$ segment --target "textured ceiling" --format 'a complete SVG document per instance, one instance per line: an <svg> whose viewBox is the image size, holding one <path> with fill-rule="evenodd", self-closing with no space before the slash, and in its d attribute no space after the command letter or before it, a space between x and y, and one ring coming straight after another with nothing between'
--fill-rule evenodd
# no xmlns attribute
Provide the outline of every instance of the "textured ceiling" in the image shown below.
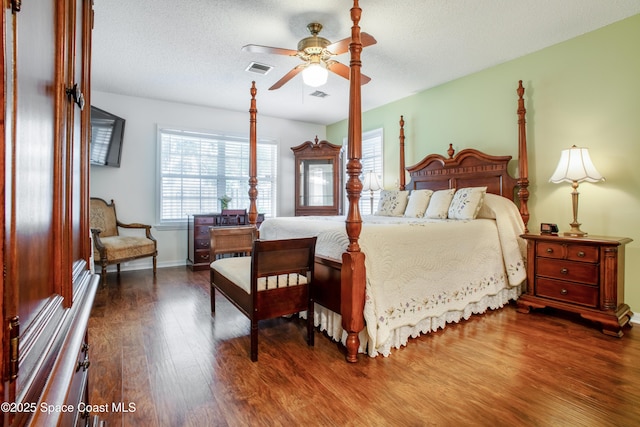
<svg viewBox="0 0 640 427"><path fill-rule="evenodd" d="M349 81L330 73L328 83L318 89L329 95L323 98L309 96L315 89L303 85L300 74L279 90L266 90L301 61L297 58L241 51L246 43L295 49L299 40L309 35L306 24L319 21L324 27L320 35L333 42L350 36L350 0L95 0L92 89L99 91L248 112L251 80L257 81L259 114L321 124L330 124L348 117ZM640 13L640 0L361 0L362 16L360 27L378 40L362 52L362 72L373 79L362 89L362 109L366 111L443 83L533 52ZM273 70L265 76L244 71L252 61L274 66ZM349 66L349 53L334 58Z"/></svg>

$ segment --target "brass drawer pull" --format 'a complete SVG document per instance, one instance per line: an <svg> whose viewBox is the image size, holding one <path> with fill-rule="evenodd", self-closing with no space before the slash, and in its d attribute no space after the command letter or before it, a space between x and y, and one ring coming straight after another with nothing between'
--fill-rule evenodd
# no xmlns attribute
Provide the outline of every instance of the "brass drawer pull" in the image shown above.
<svg viewBox="0 0 640 427"><path fill-rule="evenodd" d="M546 252L550 254L553 253L553 249L552 248L548 248L547 247Z"/></svg>
<svg viewBox="0 0 640 427"><path fill-rule="evenodd" d="M560 270L561 274L565 274L564 275L568 274L568 270L567 268L563 268Z"/></svg>
<svg viewBox="0 0 640 427"><path fill-rule="evenodd" d="M585 255L586 255L584 251L579 251L577 254L577 256L581 258L585 257Z"/></svg>
<svg viewBox="0 0 640 427"><path fill-rule="evenodd" d="M560 294L562 295L566 295L568 294L568 290L563 288L562 290L561 288Z"/></svg>

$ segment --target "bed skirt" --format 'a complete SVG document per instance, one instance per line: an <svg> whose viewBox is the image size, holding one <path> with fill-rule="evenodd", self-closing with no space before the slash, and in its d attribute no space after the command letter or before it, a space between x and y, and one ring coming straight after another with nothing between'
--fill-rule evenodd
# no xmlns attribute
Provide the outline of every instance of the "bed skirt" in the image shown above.
<svg viewBox="0 0 640 427"><path fill-rule="evenodd" d="M474 314L484 314L488 309L495 310L503 307L511 300L516 300L522 292L522 285L503 289L496 295L486 295L478 301L468 304L462 311L456 310L448 311L437 317L428 317L423 319L414 326L403 326L393 330L388 340L376 348L370 348L366 326L359 334L360 344L359 353L368 354L371 358L380 355L387 357L391 354L392 349L398 349L407 345L409 338L415 338L421 335L442 329L449 323L458 323L461 319L468 320ZM339 341L344 345L346 341L347 334L341 326L341 315L316 304L315 308L314 323L322 332L326 332L335 342Z"/></svg>

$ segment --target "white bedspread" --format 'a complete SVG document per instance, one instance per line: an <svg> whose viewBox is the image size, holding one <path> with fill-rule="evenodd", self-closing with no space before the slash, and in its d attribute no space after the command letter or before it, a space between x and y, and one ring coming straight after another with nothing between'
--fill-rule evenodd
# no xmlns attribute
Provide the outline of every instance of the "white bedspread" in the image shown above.
<svg viewBox="0 0 640 427"><path fill-rule="evenodd" d="M372 356L379 354L388 355L392 349L406 344L408 338L444 327L446 323L468 318L471 314L501 307L510 299L516 299L525 276L525 244L519 236L525 229L517 210L511 201L497 197L491 198L485 207L484 214L497 219L478 219L470 221L368 216L363 218L363 226L359 242L364 253L367 276L365 310L366 329L360 334L361 350ZM260 234L262 239L278 239L298 237L318 236L315 253L340 260L348 244L343 217L295 217L266 219L261 225ZM339 317L319 309L315 320L317 325L335 339L345 340Z"/></svg>

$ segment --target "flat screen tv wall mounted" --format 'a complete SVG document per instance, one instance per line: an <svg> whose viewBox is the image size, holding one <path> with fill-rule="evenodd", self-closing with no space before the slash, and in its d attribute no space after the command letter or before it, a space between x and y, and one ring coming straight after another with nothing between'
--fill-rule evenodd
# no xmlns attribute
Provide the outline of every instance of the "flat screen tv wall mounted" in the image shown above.
<svg viewBox="0 0 640 427"><path fill-rule="evenodd" d="M123 140L125 123L125 119L122 118L91 105L91 112L90 116L91 126L90 163L92 165L120 167Z"/></svg>

